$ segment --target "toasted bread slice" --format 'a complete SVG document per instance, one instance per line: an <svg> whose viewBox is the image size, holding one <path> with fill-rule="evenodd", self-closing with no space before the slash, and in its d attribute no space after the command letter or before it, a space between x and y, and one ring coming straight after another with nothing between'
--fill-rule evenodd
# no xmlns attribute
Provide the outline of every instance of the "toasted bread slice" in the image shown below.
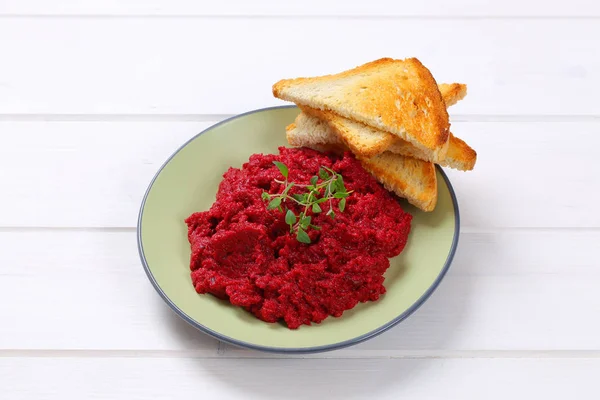
<svg viewBox="0 0 600 400"><path fill-rule="evenodd" d="M473 149L462 140L456 137L451 132L450 136L448 150L444 159L438 162L440 165L464 171L469 171L473 169L476 163L477 155L474 149ZM387 151L394 153L416 158L422 159L427 161L431 161L426 153L422 151L406 141L398 138L393 144L388 147Z"/></svg>
<svg viewBox="0 0 600 400"><path fill-rule="evenodd" d="M365 157L372 157L383 152L395 142L399 141L406 142L394 135L351 120L340 116L330 111L325 111L316 109L302 105L299 105L300 109L307 114L320 119L329 123L332 129L335 130L338 136L353 153ZM445 103L453 105L466 96L466 85L462 84L454 83L452 84L441 84L440 89ZM413 146L415 154L421 154L420 158L429 161L434 161L429 153Z"/></svg>
<svg viewBox="0 0 600 400"><path fill-rule="evenodd" d="M450 144L443 165L452 168L464 171L468 171L473 170L477 159L477 152L462 140L451 134L450 139Z"/></svg>
<svg viewBox="0 0 600 400"><path fill-rule="evenodd" d="M437 179L435 167L433 163L410 157L404 156L387 151L372 158L360 159L363 167L373 175L387 189L406 199L412 204L424 211L433 211L437 203Z"/></svg>
<svg viewBox="0 0 600 400"><path fill-rule="evenodd" d="M369 158L357 157L365 169L371 173L385 188L408 200L413 205L424 211L433 211L437 202L437 178L434 164L417 159L387 152ZM290 145L300 147L307 147L322 151L342 152L348 149L342 141L337 139L335 135L330 135L330 129L327 123L316 118L301 113L295 122L286 127L286 135Z"/></svg>
<svg viewBox="0 0 600 400"><path fill-rule="evenodd" d="M467 94L467 87L465 84L455 83L447 84L443 83L438 86L443 98L447 108L454 105L459 101L463 99Z"/></svg>
<svg viewBox="0 0 600 400"><path fill-rule="evenodd" d="M450 124L446 106L436 82L428 69L415 58L400 60L383 58L337 74L308 78L282 80L273 85L273 93L276 97L318 110L331 111L341 116L381 130L390 132L411 143L426 153L435 161L443 159L447 150Z"/></svg>
<svg viewBox="0 0 600 400"><path fill-rule="evenodd" d="M346 119L342 122L335 118L336 123L328 122L323 119L302 112L297 116L296 121L285 129L288 141L291 145L298 146L309 144L343 144L354 153L357 157L370 158L382 153L383 151L374 153L362 151L353 140L348 140L339 124L344 125L345 130L353 129L351 125L345 123ZM464 171L473 170L477 157L476 152L462 140L450 134L449 146L445 159L438 161L440 165ZM428 154L404 140L394 137L392 143L384 151L432 162ZM296 139L294 135L295 128L305 133L298 144L295 143ZM354 129L368 134L372 129L361 124ZM383 140L381 142L388 143Z"/></svg>

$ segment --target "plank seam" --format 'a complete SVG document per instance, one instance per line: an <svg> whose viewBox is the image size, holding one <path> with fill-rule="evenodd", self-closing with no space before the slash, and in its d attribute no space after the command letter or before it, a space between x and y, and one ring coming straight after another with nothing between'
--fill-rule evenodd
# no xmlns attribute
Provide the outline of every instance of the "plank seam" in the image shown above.
<svg viewBox="0 0 600 400"><path fill-rule="evenodd" d="M0 358L190 358L213 359L283 359L287 358L300 359L400 359L458 359L462 358L475 359L491 359L495 358L508 359L540 359L557 359L600 358L600 350L591 349L587 350L479 350L457 351L394 351L382 350L346 351L338 355L332 352L304 355L293 355L260 353L243 350L233 352L229 351L222 351L215 354L214 349L209 349L197 351L189 350L89 350L76 349L56 350L31 349L0 349Z"/></svg>
<svg viewBox="0 0 600 400"><path fill-rule="evenodd" d="M600 19L600 15L583 15L579 14L565 15L491 15L487 14L465 15L427 15L423 14L401 15L384 15L380 14L368 15L311 14L303 15L281 14L208 14L114 14L56 14L0 13L0 18L5 19L279 19L305 20L312 19L375 20L481 20L591 20Z"/></svg>

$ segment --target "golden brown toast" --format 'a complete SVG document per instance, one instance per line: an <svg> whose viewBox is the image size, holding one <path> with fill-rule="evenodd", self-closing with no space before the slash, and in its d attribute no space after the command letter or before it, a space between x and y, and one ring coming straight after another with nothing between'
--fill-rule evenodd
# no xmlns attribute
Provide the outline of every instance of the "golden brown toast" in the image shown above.
<svg viewBox="0 0 600 400"><path fill-rule="evenodd" d="M381 182L385 188L408 200L412 204L424 211L434 211L437 201L437 179L435 167L433 163L414 158L392 153L387 151L372 158L360 159L362 166Z"/></svg>
<svg viewBox="0 0 600 400"><path fill-rule="evenodd" d="M412 144L393 135L350 120L339 116L331 112L313 109L305 106L299 106L303 112L296 119L305 119L304 113L307 117L317 118L324 123L312 121L315 126L319 124L319 129L312 128L317 136L310 135L307 140L314 144L335 142L342 143L355 154L362 157L372 157L385 151L420 159L427 161L432 161L429 154L412 145ZM477 155L475 151L462 140L450 134L448 150L444 159L438 162L441 165L465 171L472 170L476 162ZM440 91L447 106L453 105L464 98L467 92L467 85L458 83L440 84Z"/></svg>
<svg viewBox="0 0 600 400"><path fill-rule="evenodd" d="M456 137L451 132L450 136L448 150L444 159L438 162L440 165L464 171L468 171L473 169L476 163L477 155L474 149L473 149L462 140ZM398 154L421 159L428 161L428 155L409 143L401 139L396 139L387 149L387 151Z"/></svg>
<svg viewBox="0 0 600 400"><path fill-rule="evenodd" d="M467 93L467 87L465 84L455 83L448 84L442 83L438 87L442 96L447 107L454 105L465 97Z"/></svg>
<svg viewBox="0 0 600 400"><path fill-rule="evenodd" d="M351 151L356 154L365 157L371 157L381 153L387 149L394 143L407 143L406 149L421 156L416 157L429 161L434 161L429 153L411 145L407 142L390 133L379 130L363 124L340 116L334 113L300 105L299 107L304 113L328 122L332 128ZM446 104L455 104L466 95L466 85L462 84L455 83L451 84L440 84L440 90Z"/></svg>
<svg viewBox="0 0 600 400"><path fill-rule="evenodd" d="M282 80L273 85L273 96L301 105L324 111L330 111L338 115L380 130L389 132L409 142L427 154L434 161L443 160L447 151L450 125L445 103L435 80L428 69L415 58L400 60L383 58L337 74L308 78L299 78Z"/></svg>

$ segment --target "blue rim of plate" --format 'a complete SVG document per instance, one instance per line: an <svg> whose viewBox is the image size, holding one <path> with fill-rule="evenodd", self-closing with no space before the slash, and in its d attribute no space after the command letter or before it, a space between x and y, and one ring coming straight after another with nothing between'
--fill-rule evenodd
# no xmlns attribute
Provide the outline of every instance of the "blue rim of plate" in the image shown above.
<svg viewBox="0 0 600 400"><path fill-rule="evenodd" d="M305 354L332 351L355 345L368 340L381 334L403 321L415 312L432 294L440 284L447 272L454 258L458 244L460 229L460 216L457 198L454 190L446 174L440 166L436 165L448 188L452 200L455 218L455 226L452 244L447 258L441 271L433 283L421 297L403 313L380 327L358 337L340 342L321 346L297 348L292 348L261 346L231 338L204 326L189 316L175 304L164 292L151 272L144 253L142 241L142 221L145 204L154 183L164 168L178 153L190 143L206 132L224 123L252 114L276 109L291 108L297 108L293 105L285 105L258 109L236 115L215 124L195 135L176 150L162 165L151 181L144 195L140 208L137 226L137 241L140 258L145 272L155 290L173 311L186 322L202 332L216 339L238 347L265 352L284 354Z"/></svg>

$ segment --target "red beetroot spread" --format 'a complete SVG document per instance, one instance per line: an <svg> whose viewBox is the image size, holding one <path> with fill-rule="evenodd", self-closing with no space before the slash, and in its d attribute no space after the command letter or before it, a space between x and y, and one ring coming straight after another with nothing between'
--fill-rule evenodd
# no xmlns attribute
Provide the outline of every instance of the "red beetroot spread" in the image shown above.
<svg viewBox="0 0 600 400"><path fill-rule="evenodd" d="M214 202L209 211L195 213L186 219L191 250L191 277L197 293L209 293L246 309L260 319L269 322L284 321L291 330L303 324L319 323L330 315L337 317L360 302L375 301L385 292L383 275L389 266L389 258L398 255L405 246L410 229L411 215L403 211L397 200L370 175L350 153L340 157L306 149L292 149L281 147L279 155L253 154L241 169L230 168L224 175ZM281 193L284 186L274 181L283 179L273 161L283 162L289 168L289 181L307 185L311 177L317 174L320 166L326 166L343 175L345 185L348 191L355 191L348 197L344 212L339 212L337 199L332 203L336 214L335 219L325 215L329 208L329 202L321 203L322 213L312 214L312 223L322 230L308 229L312 244L301 244L291 232L280 210L268 210L261 194L265 190L272 194ZM284 204L298 215L303 210L295 203L287 200ZM302 189L294 187L289 194L302 193Z"/></svg>

